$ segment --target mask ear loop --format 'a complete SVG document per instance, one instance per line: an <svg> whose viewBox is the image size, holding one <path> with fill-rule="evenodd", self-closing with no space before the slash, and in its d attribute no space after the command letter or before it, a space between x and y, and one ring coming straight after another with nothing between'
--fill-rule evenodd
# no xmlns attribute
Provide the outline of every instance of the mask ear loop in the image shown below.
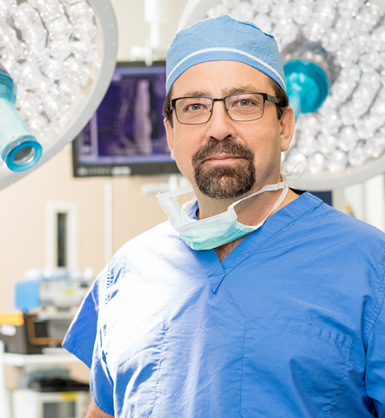
<svg viewBox="0 0 385 418"><path fill-rule="evenodd" d="M181 206L184 211L188 210L189 208L193 206L193 205L197 200L196 196L194 195L195 196L191 199L182 204ZM192 193L194 192L192 191L191 191Z"/></svg>
<svg viewBox="0 0 385 418"><path fill-rule="evenodd" d="M267 216L270 216L273 211L280 205L286 196L288 189L288 187L285 176L281 174L282 182L271 185L267 185L260 190L253 194L245 197L234 203L227 208L230 210L239 203L251 197L262 193L268 191L275 191L280 189L282 185L282 192L280 196L275 203L270 211ZM185 193L191 192L194 196L192 199L188 201L181 205L182 209L186 211L189 208L195 203L197 199L195 195L191 186L187 187Z"/></svg>
<svg viewBox="0 0 385 418"><path fill-rule="evenodd" d="M260 194L267 191L275 191L280 189L284 189L286 184L287 184L285 179L279 183L273 184L264 186L264 187L256 192L237 201L230 205L228 209L231 209L238 204L247 199Z"/></svg>
<svg viewBox="0 0 385 418"><path fill-rule="evenodd" d="M185 211L195 203L197 199L193 190L192 186L187 186L185 187L180 189L176 191L171 191L163 193L158 193L156 197L159 199L159 197L163 198L167 198L171 199L185 194L189 194L193 195L193 198L187 201L181 205L182 209Z"/></svg>
<svg viewBox="0 0 385 418"><path fill-rule="evenodd" d="M279 206L284 200L287 194L289 188L285 178L286 177L282 176L282 182L274 184L275 185L268 185L263 188L257 192L238 201L233 203L234 204L230 205L228 209L233 209L235 205L248 198L262 193L268 191L274 191L278 190L282 187L282 191L280 195L272 207L263 221L259 224L257 225L262 225L265 221Z"/></svg>
<svg viewBox="0 0 385 418"><path fill-rule="evenodd" d="M308 165L304 162L297 162L292 165L291 164L290 171L287 167L283 166L281 168L281 175L282 179L288 180L295 180L301 178L305 172Z"/></svg>
<svg viewBox="0 0 385 418"><path fill-rule="evenodd" d="M280 196L275 203L269 212L267 216L267 218L275 211L284 200L287 194L289 188L287 183L285 179L282 183L283 183L283 189Z"/></svg>

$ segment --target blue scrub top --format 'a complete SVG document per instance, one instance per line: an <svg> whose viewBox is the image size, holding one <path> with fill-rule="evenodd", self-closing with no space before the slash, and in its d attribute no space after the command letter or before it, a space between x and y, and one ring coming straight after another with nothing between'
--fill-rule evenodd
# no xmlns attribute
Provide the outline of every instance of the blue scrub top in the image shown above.
<svg viewBox="0 0 385 418"><path fill-rule="evenodd" d="M385 417L385 311L383 307L385 288L385 239L383 233L328 206L312 195L305 193L270 217L260 229L247 236L221 263L214 250L192 251L166 222L139 236L122 247L96 280L66 336L63 346L91 368L91 390L95 402L103 411L116 417L193 418L255 418L321 417L362 418L373 416L376 409L379 417Z"/></svg>

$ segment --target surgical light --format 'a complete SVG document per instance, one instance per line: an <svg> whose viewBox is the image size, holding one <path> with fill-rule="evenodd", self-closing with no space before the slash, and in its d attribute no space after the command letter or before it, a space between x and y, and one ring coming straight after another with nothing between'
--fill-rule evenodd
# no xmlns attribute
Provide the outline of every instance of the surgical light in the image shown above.
<svg viewBox="0 0 385 418"><path fill-rule="evenodd" d="M293 187L315 190L329 190L364 181L385 170L385 20L383 11L373 2L361 0L221 0L189 0L179 22L179 29L188 26L200 19L227 14L239 19L252 21L263 30L275 36L283 58L288 94L296 114L297 122L294 139L291 148L284 156L283 165L290 172L303 171L302 176L289 180Z"/></svg>
<svg viewBox="0 0 385 418"><path fill-rule="evenodd" d="M59 151L76 136L91 117L102 99L109 85L116 63L117 41L117 26L110 0L0 0L0 107L0 156L3 162L0 166L0 190L28 173L27 169L40 166ZM12 108L14 103L17 113ZM24 171L18 173L11 171Z"/></svg>
<svg viewBox="0 0 385 418"><path fill-rule="evenodd" d="M328 94L329 90L329 80L326 74L321 67L311 61L302 59L289 60L284 66L285 76L287 87L287 93L290 100L290 103L294 110L296 118L303 113L313 113L320 109Z"/></svg>
<svg viewBox="0 0 385 418"><path fill-rule="evenodd" d="M16 99L16 87L13 81L7 72L0 67L0 155L3 160L9 169L17 172L26 170L35 165L40 158L42 153L42 147L36 140L25 123L16 110L14 106Z"/></svg>

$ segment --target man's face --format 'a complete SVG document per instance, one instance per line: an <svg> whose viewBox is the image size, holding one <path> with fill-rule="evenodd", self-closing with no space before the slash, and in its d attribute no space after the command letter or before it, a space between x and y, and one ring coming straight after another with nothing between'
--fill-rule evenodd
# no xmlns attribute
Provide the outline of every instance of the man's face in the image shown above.
<svg viewBox="0 0 385 418"><path fill-rule="evenodd" d="M165 123L168 141L172 156L175 160L181 172L192 184L196 192L217 199L232 199L260 189L263 185L279 182L281 151L287 150L291 140L294 124L294 117L291 110L287 111L282 118L278 121L275 105L266 101L263 117L255 121L241 122L234 121L227 115L223 102L215 102L212 116L207 123L200 125L183 125L178 122L173 111L173 128L169 122ZM174 82L172 98L191 96L204 96L216 98L243 92L262 92L274 95L272 81L266 75L243 63L232 61L215 61L198 64L188 69Z"/></svg>

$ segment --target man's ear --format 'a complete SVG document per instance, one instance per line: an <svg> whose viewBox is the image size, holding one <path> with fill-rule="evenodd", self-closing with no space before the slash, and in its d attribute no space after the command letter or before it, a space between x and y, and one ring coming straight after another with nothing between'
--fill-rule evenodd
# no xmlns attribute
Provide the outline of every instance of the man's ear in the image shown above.
<svg viewBox="0 0 385 418"><path fill-rule="evenodd" d="M165 127L167 140L168 146L170 150L171 156L171 158L175 160L173 152L174 144L174 130L169 120L165 118L163 122Z"/></svg>
<svg viewBox="0 0 385 418"><path fill-rule="evenodd" d="M281 151L283 152L288 150L294 134L295 122L295 116L294 111L292 107L288 106L284 111L283 115L279 121L280 125L280 131Z"/></svg>

